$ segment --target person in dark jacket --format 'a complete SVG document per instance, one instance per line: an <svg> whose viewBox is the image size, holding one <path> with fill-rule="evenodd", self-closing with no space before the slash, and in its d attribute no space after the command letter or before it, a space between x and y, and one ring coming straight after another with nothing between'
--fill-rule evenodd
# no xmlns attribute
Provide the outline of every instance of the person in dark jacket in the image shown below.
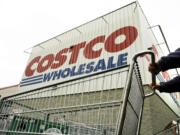
<svg viewBox="0 0 180 135"><path fill-rule="evenodd" d="M148 68L150 72L155 74L157 75L160 71L164 71L175 68L179 68L180 66L180 48L179 48L174 52L173 52L166 56L161 57L161 59L153 65L151 64L153 63L150 63ZM171 93L174 92L180 92L180 76L178 76L166 82L162 82L158 83L155 85L150 84L150 85L154 90L156 89L160 91L161 92Z"/></svg>

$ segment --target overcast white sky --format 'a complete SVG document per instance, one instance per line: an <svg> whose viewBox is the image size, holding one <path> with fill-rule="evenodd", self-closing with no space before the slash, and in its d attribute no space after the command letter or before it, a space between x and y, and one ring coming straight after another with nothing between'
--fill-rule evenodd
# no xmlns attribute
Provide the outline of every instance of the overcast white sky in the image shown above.
<svg viewBox="0 0 180 135"><path fill-rule="evenodd" d="M134 1L132 0L67 0L0 0L0 87L10 86L11 85L18 84L20 81L26 65L29 55L23 52L24 50L64 32L80 25L114 10ZM138 0L147 17L151 25L161 24L165 35L169 44L171 51L173 51L179 47L180 41L180 2L179 0Z"/></svg>

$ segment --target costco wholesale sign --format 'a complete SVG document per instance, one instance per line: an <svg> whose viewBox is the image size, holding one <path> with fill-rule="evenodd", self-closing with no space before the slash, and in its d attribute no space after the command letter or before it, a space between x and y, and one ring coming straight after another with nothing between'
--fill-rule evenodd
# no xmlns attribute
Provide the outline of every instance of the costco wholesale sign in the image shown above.
<svg viewBox="0 0 180 135"><path fill-rule="evenodd" d="M51 53L46 55L47 56L38 56L31 60L28 65L25 71L25 76L29 78L22 79L21 87L29 85L56 80L73 77L74 76L79 76L85 74L89 74L95 72L106 70L122 66L127 65L127 59L128 53L118 53L132 45L133 43L136 39L138 35L137 29L135 27L131 26L127 26L122 28L118 29L112 33L107 37L103 35L96 37L87 43L84 41L75 45L71 48L65 48L61 50L55 54ZM99 58L102 54L102 50L106 51L106 53L113 54L111 53L116 53L119 55L115 59L113 55L107 58L107 60L103 59L99 59L96 63L94 60ZM77 62L80 54L79 55L81 49L83 53L84 54L80 55L87 59L91 61L88 63L84 63L77 66L76 65ZM125 35L125 40L122 42L117 44L115 41L120 35ZM62 65L65 64L66 60L68 62L67 66L72 65L74 66L70 68L61 69ZM97 50L92 49L100 43L104 44L103 45L103 47ZM67 58L67 53L70 53L70 58L68 61ZM45 73L49 69L54 71ZM35 76L35 73L39 73L40 75ZM32 80L30 81L27 80Z"/></svg>
<svg viewBox="0 0 180 135"><path fill-rule="evenodd" d="M156 41L150 29L148 29L149 26L138 4L134 3L119 9L113 12L98 18L94 20L62 34L55 37L49 40L37 45L32 48L32 51L29 59L19 87L20 91L24 91L42 87L55 84L69 80L81 77L86 76L119 67L124 67L122 66L128 65L133 55L138 52L145 50L157 42ZM140 62L142 66L140 67L142 71L147 71L147 66L148 62L142 59ZM151 82L150 75L145 75L147 76L143 76L143 82L147 83ZM115 86L118 87L124 87L124 81L121 86ZM123 76L125 82L125 76Z"/></svg>

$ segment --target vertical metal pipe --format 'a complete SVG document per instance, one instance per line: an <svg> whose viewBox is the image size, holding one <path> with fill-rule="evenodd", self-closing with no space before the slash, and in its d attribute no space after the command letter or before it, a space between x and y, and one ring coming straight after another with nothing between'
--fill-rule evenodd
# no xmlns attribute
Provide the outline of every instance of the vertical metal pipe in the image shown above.
<svg viewBox="0 0 180 135"><path fill-rule="evenodd" d="M119 118L120 118L119 125L117 128L116 133L116 135L121 135L123 130L124 122L125 121L126 109L128 98L130 91L130 86L132 79L132 75L133 71L132 73L134 65L134 61L133 61L130 66L130 67L127 79L127 83L124 89L124 94L122 106L121 108L121 112Z"/></svg>
<svg viewBox="0 0 180 135"><path fill-rule="evenodd" d="M171 52L168 44L162 29L160 25L158 25L160 31L162 35L166 46L170 54L170 52ZM177 75L179 75L179 73L176 67L175 71L176 69Z"/></svg>
<svg viewBox="0 0 180 135"><path fill-rule="evenodd" d="M166 46L169 52L171 52L168 44L164 34L162 29L160 25L157 25L161 33Z"/></svg>

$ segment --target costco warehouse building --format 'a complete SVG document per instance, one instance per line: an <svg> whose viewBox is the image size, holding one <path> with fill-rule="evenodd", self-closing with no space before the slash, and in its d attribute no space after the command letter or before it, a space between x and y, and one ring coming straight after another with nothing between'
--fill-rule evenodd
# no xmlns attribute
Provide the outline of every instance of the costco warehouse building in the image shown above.
<svg viewBox="0 0 180 135"><path fill-rule="evenodd" d="M33 47L25 70L19 85L0 89L1 99L0 130L1 134L13 135L16 134L46 134L55 133L60 135L64 134L71 135L82 135L86 134L93 135L133 135L137 134L146 135L158 134L170 121L175 120L180 116L179 102L180 104L179 93L167 94L156 92L151 96L145 96L152 91L148 85L152 80L152 76L148 71L148 65L151 60L152 53L149 51L136 59L133 56L138 53L149 49L153 52L157 61L163 54L162 49L158 46L158 42L141 8L136 1L130 4L100 17L39 44ZM170 77L167 72L157 74L156 81L167 81Z"/></svg>

